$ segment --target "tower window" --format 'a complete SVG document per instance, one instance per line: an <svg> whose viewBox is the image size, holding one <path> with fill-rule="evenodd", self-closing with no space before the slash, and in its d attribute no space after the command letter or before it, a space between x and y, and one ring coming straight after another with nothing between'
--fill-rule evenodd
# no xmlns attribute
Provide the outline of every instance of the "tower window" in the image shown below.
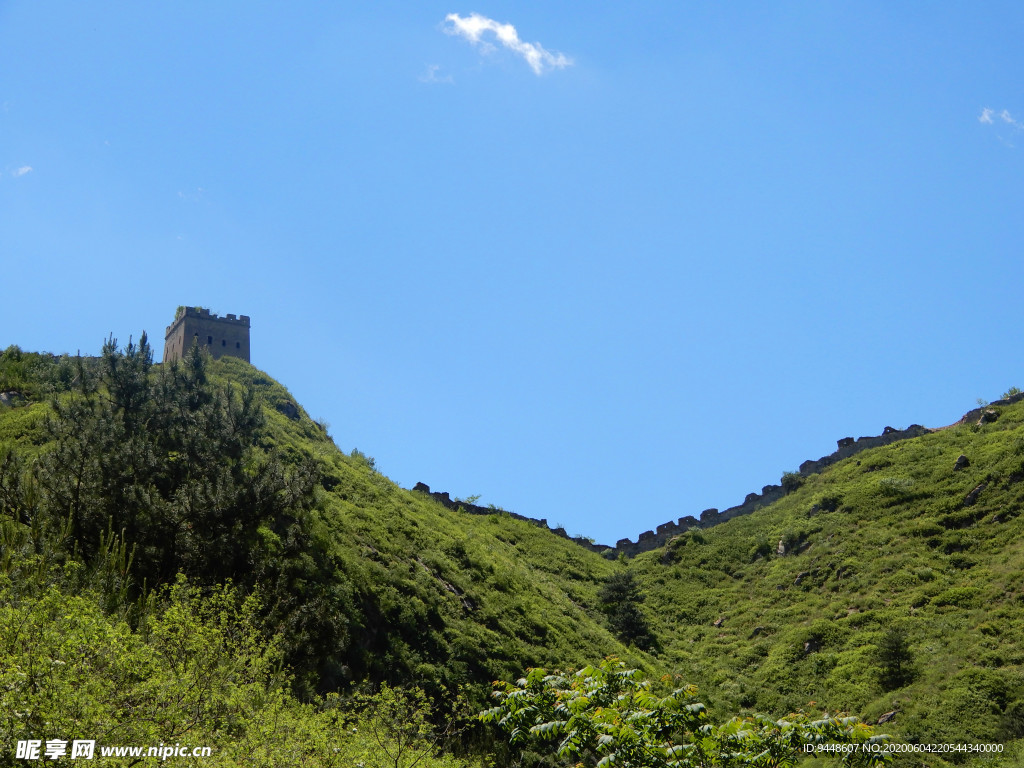
<svg viewBox="0 0 1024 768"><path fill-rule="evenodd" d="M236 342L236 349L240 349L240 342Z"/></svg>
<svg viewBox="0 0 1024 768"><path fill-rule="evenodd" d="M226 345L226 340L222 340L222 347L225 347Z"/></svg>
<svg viewBox="0 0 1024 768"><path fill-rule="evenodd" d="M208 342L207 340L208 345L212 345L213 339L213 337L212 336L208 336Z"/></svg>

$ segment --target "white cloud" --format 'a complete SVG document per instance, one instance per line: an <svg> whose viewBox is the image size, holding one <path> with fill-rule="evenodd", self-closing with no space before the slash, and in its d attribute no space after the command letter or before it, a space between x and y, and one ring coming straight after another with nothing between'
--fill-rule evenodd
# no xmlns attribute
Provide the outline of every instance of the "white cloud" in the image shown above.
<svg viewBox="0 0 1024 768"><path fill-rule="evenodd" d="M453 13L447 15L445 21L449 24L445 28L445 33L463 37L473 44L481 46L485 52L493 50L493 46L482 39L484 33L493 33L498 43L522 57L538 76L548 69L560 69L572 65L572 60L563 54L549 52L538 43L529 43L521 41L514 26L510 24L503 24L474 12L465 18Z"/></svg>
<svg viewBox="0 0 1024 768"><path fill-rule="evenodd" d="M1024 124L1012 118L1012 117L1008 110L1004 109L999 115L1003 122L1008 124L1019 130L1024 130Z"/></svg>
<svg viewBox="0 0 1024 768"><path fill-rule="evenodd" d="M18 168L12 172L12 176L18 177L23 176L33 171L33 167L27 165Z"/></svg>
<svg viewBox="0 0 1024 768"><path fill-rule="evenodd" d="M428 65L426 72L418 78L421 82L428 83L453 83L454 81L451 75L438 76L438 72L441 68L440 65L432 64L434 65Z"/></svg>
<svg viewBox="0 0 1024 768"><path fill-rule="evenodd" d="M1014 119L1008 110L1004 109L997 114L995 110L985 107L978 119L980 123L991 125L995 123L994 116L999 118L1005 124L1009 125L1015 129L1024 131L1024 122Z"/></svg>

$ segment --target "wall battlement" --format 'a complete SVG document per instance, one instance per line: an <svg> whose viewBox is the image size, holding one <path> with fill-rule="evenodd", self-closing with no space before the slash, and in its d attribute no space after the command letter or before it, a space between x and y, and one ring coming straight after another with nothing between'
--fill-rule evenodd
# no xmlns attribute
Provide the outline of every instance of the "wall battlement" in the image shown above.
<svg viewBox="0 0 1024 768"><path fill-rule="evenodd" d="M205 348L215 359L224 356L235 356L250 362L250 317L246 315L237 316L231 313L222 318L206 308L179 306L175 314L174 322L166 328L163 359L165 363L182 359L193 343L198 343L201 348Z"/></svg>
<svg viewBox="0 0 1024 768"><path fill-rule="evenodd" d="M175 315L175 323L185 317L189 317L207 320L214 320L226 323L232 323L241 325L246 327L250 327L250 317L246 315L237 316L234 314L228 314L223 318L216 314L211 312L208 308L179 306ZM174 325L172 322L172 326L168 326L168 331Z"/></svg>
<svg viewBox="0 0 1024 768"><path fill-rule="evenodd" d="M612 559L622 554L629 557L663 546L673 537L693 528L708 528L736 517L747 515L780 499L789 492L781 485L770 484L763 487L760 493L749 493L741 504L721 511L715 508L703 510L698 517L688 515L659 525L655 530L643 531L635 542L628 538L619 539L614 546L598 544L585 537L570 537L564 528L550 529L553 533ZM807 460L800 465L797 475L804 477L817 473L830 465L868 449L927 434L936 430L914 424L903 430L885 427L881 435L856 438L846 437L837 441L837 450L816 460ZM424 492L447 507L456 510L460 509L471 514L505 514L549 529L547 519L536 519L490 507L483 507L452 500L447 492L432 492L424 483L418 483L413 490ZM985 409L977 409L968 413L955 424L973 423ZM1024 399L1024 392L1010 398L993 402L992 406L1007 405Z"/></svg>

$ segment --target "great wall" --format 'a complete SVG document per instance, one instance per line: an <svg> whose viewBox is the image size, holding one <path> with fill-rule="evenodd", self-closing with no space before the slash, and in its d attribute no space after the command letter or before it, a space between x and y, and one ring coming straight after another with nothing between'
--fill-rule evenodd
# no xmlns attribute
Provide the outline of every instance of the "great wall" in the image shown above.
<svg viewBox="0 0 1024 768"><path fill-rule="evenodd" d="M537 519L493 507L483 507L453 498L446 492L433 492L425 483L417 483L413 490L426 494L448 508L476 515L504 514L548 529L555 534L611 559L617 558L621 554L629 557L664 546L671 538L692 528L707 528L737 517L749 514L782 498L789 491L782 485L766 485L757 493L749 493L741 504L721 511L714 508L703 510L698 517L689 515L661 524L654 530L643 531L635 542L628 538L619 539L614 546L596 543L586 537L569 535L563 527L551 528L546 519ZM835 463L869 449L920 436L937 430L913 424L902 430L886 426L881 435L855 438L847 437L837 440L837 450L816 460L807 460L800 465L795 475L805 477L814 474ZM998 417L992 406L1008 405L1024 399L1024 393L1018 393L967 412L959 421L942 429L964 424L982 423Z"/></svg>

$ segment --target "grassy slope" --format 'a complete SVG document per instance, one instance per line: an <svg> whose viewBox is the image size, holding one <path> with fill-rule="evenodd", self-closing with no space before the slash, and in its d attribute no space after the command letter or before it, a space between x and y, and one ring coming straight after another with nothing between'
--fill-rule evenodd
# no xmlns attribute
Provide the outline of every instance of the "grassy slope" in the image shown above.
<svg viewBox="0 0 1024 768"><path fill-rule="evenodd" d="M669 664L713 693L719 706L777 712L805 708L811 700L830 710L845 709L872 720L895 708L899 713L885 728L908 739L925 743L1003 741L1022 734L1024 717L1024 519L1018 515L1024 506L1024 403L999 408L999 421L978 427L959 426L859 454L807 479L800 489L771 506L709 530L684 534L661 549L638 557L632 565L649 595L649 612L662 634ZM884 691L878 677L877 644L890 626L903 632L914 658L914 681L896 690ZM814 510L816 503L829 496L841 499L835 511ZM988 483L974 505L964 506L965 495L982 483ZM953 465L962 452L970 458L970 467L954 472ZM775 553L780 539L788 546L784 557Z"/></svg>
<svg viewBox="0 0 1024 768"><path fill-rule="evenodd" d="M371 666L351 673L416 682L507 679L531 665L581 665L613 652L653 672L671 669L699 685L721 714L747 708L780 714L818 702L819 708L845 709L872 719L898 708L890 731L921 742L1003 741L1024 730L1024 545L1020 544L1024 442L1024 404L1003 407L995 424L955 428L861 453L807 479L801 488L770 507L706 531L691 532L629 563L648 595L645 610L659 635L664 652L656 659L625 649L608 633L594 607L600 582L623 564L608 561L542 529L504 516L476 517L453 512L382 477L360 455L345 456L303 412L293 421L274 408L292 398L280 384L243 362L227 358L211 365L212 376L256 388L267 402L267 444L291 456L315 454L324 470L320 526L331 542L341 579L361 617L355 639ZM877 676L876 644L893 625L903 630L915 659L916 679L898 690L884 691ZM30 453L39 452L44 402L0 411L0 442ZM974 506L963 506L965 495L983 481L988 483ZM826 496L841 499L833 512L813 508ZM961 451L971 459L971 467L955 473L952 465ZM780 538L787 544L786 556L775 555Z"/></svg>
<svg viewBox="0 0 1024 768"><path fill-rule="evenodd" d="M359 615L351 642L370 663L352 664L351 677L410 682L456 684L468 680L487 690L491 680L514 678L529 666L565 666L586 664L612 653L641 666L651 667L651 658L623 647L609 632L595 606L601 581L621 566L537 527L504 515L476 517L449 510L423 495L403 489L379 474L362 455L345 456L325 433L300 407L298 419L289 419L276 408L293 399L284 387L252 366L232 357L210 363L211 378L254 388L264 400L267 420L265 448L277 448L286 459L314 454L323 469L320 529L331 544L341 577L340 586ZM48 407L43 403L0 412L0 441L15 440L21 445L39 441L31 434Z"/></svg>

